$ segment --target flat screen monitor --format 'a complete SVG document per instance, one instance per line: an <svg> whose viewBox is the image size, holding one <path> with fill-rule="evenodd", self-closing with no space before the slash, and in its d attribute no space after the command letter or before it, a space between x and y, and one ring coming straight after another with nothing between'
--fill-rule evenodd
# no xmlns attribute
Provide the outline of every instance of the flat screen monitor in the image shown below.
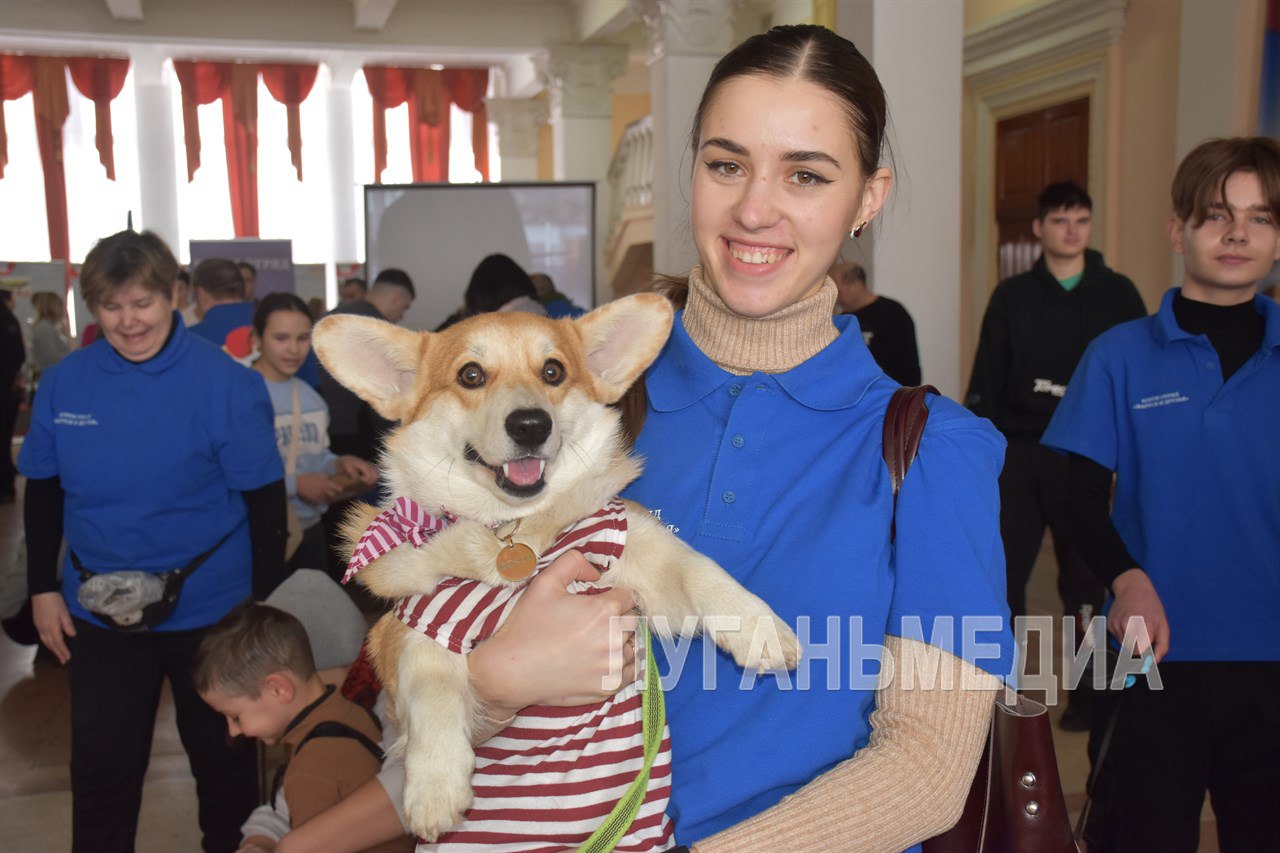
<svg viewBox="0 0 1280 853"><path fill-rule="evenodd" d="M549 274L558 290L584 309L595 307L594 185L590 183L500 183L496 184L453 184L365 185L366 272L370 283L380 270L391 267L403 268L413 279L417 296L401 324L415 330L432 330L462 306L473 268L488 254L505 253L528 272Z"/></svg>

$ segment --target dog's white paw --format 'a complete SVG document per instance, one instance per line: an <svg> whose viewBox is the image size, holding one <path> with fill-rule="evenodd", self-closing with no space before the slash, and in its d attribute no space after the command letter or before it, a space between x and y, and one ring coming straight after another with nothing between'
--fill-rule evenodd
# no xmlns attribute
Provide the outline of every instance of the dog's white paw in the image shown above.
<svg viewBox="0 0 1280 853"><path fill-rule="evenodd" d="M745 669L763 672L795 669L802 655L800 642L791 629L769 610L764 615L743 617L741 624L743 629L736 631L717 631L715 635L717 643L734 657L735 661Z"/></svg>
<svg viewBox="0 0 1280 853"><path fill-rule="evenodd" d="M419 838L432 841L461 822L472 801L471 775L472 767L470 762L448 761L438 760L438 753L436 760L417 760L407 757L404 802L405 817L410 828Z"/></svg>
<svg viewBox="0 0 1280 853"><path fill-rule="evenodd" d="M771 615L758 620L756 629L769 637L768 643L756 644L754 651L743 664L745 668L753 668L759 672L795 669L801 659L802 653L800 642L792 630L778 617Z"/></svg>

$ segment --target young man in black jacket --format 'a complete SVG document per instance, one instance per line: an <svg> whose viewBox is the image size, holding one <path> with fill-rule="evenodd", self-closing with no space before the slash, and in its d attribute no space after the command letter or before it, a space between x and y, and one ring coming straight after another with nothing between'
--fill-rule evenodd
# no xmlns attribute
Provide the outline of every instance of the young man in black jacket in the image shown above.
<svg viewBox="0 0 1280 853"><path fill-rule="evenodd" d="M1030 271L999 282L987 307L965 404L978 415L989 418L1008 440L1005 465L1000 477L1001 531L1005 549L1008 599L1013 617L1026 615L1026 587L1047 526L1051 529L1059 572L1058 587L1065 613L1077 617L1077 634L1089 615L1099 613L1105 596L1105 586L1088 569L1069 540L1063 513L1066 458L1038 444L1089 341L1114 325L1146 315L1145 307L1132 281L1107 267L1101 254L1088 248L1092 202L1086 191L1071 181L1048 185L1040 194L1033 229L1043 252ZM1063 714L1062 727L1074 730L1088 729L1090 712L1082 691Z"/></svg>

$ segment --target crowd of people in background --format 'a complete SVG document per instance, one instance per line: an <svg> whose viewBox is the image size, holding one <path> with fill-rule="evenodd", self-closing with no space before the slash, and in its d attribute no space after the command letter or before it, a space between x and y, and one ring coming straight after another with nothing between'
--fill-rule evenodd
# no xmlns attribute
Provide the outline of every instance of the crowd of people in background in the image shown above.
<svg viewBox="0 0 1280 853"><path fill-rule="evenodd" d="M987 737L996 689L1014 669L1012 618L1028 614L1026 587L1049 527L1070 649L1083 643L1093 617L1106 613L1116 655L1148 656L1164 679L1121 690L1075 689L1060 725L1091 734L1090 851L1195 851L1204 794L1210 794L1223 851L1280 849L1271 800L1280 784L1280 444L1280 307L1257 287L1280 257L1280 143L1264 138L1207 141L1189 154L1174 179L1169 237L1185 272L1150 317L1135 285L1090 247L1093 200L1072 181L1045 186L1032 225L1042 253L1029 271L997 283L985 312L964 406L933 395L918 458L897 499L880 455L883 412L896 389L926 383L909 310L871 288L865 267L840 254L877 217L894 184L885 156L886 99L873 67L851 43L819 27L779 27L742 43L716 65L694 118L691 226L699 260L686 276L660 282L679 311L670 342L622 407L646 472L628 492L792 622L801 617L872 625L892 667L916 660L982 689L950 692L921 682L794 692L767 681L742 691L730 659L694 655L665 699L675 745L668 811L679 843L703 850L819 849L855 837L861 849L910 850L958 817ZM401 324L421 285L402 268L342 280L333 309L288 292L259 293L252 263L207 258L187 274L157 235L127 231L103 238L84 259L79 288L93 319L76 349L61 295L35 293L29 334L0 298L0 446L8 447L27 383L37 386L17 468L0 453L0 502L12 501L23 474L30 623L40 643L67 667L70 687L74 850L132 850L161 687L167 679L197 788L205 850L413 849L396 796L404 778L384 768L367 662L348 643L333 677L312 652L339 620L303 621L261 601L305 579L310 601L334 594L346 563L336 531L350 500L390 501L376 467L389 422L322 368L309 346L313 325L327 312ZM510 719L527 704L578 705L609 658L568 644L601 620L603 601L546 607L581 570L569 555L538 576L505 625L470 656L470 680L488 720ZM574 319L586 310L502 253L478 264L459 307L435 331L490 311ZM270 791L259 791L254 754L226 735L289 744L294 756ZM927 626L996 616L991 658ZM924 619L928 641L902 629L904 618Z"/></svg>

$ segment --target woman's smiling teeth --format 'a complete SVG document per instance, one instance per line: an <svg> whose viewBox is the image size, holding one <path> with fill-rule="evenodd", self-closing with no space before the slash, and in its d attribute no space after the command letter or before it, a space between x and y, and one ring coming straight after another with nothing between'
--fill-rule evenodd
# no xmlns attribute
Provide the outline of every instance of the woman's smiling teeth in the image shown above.
<svg viewBox="0 0 1280 853"><path fill-rule="evenodd" d="M732 257L742 262L750 264L771 264L780 260L788 254L787 250L768 247L753 247L740 244L728 243L729 251Z"/></svg>

